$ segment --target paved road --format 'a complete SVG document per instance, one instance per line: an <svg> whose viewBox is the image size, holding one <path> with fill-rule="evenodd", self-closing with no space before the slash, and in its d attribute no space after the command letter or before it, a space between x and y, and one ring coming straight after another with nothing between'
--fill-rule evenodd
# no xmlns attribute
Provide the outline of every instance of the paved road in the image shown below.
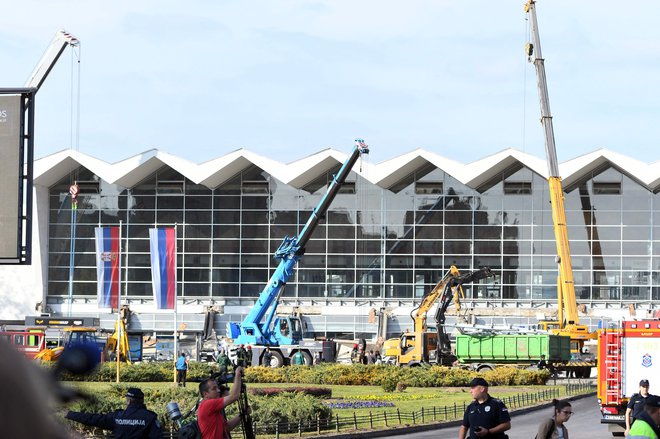
<svg viewBox="0 0 660 439"><path fill-rule="evenodd" d="M595 396L576 400L572 402L573 415L566 425L572 438L583 439L603 439L612 437L608 430L607 426L600 424L600 414L598 410L598 404ZM517 416L512 417L512 429L507 432L510 439L529 439L535 437L539 423L547 417L552 416L552 408L547 408ZM454 439L458 437L458 427L448 427L430 431L390 436L390 438L421 439Z"/></svg>

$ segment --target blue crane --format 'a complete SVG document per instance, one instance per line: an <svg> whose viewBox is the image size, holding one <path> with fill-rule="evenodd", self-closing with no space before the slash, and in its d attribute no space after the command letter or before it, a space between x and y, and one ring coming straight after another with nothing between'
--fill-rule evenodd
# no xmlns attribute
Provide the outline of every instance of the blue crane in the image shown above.
<svg viewBox="0 0 660 439"><path fill-rule="evenodd" d="M363 139L356 139L354 148L328 187L327 191L314 210L297 237L286 236L275 253L275 259L280 262L278 266L253 307L242 323L228 323L228 336L234 339L236 344L259 345L273 347L284 345L299 345L303 337L302 325L299 319L294 317L279 318L275 316L280 297L288 281L294 273L295 267L305 252L305 247L317 226L326 213L330 205L338 193L340 188L360 156L369 152L368 148Z"/></svg>

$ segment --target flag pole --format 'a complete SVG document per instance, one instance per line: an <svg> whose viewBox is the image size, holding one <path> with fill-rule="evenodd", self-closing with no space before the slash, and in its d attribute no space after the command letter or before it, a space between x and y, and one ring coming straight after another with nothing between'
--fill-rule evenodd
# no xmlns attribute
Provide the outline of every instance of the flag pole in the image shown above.
<svg viewBox="0 0 660 439"><path fill-rule="evenodd" d="M116 383L120 383L120 348L122 337L122 326L120 321L121 309L121 269L122 265L121 261L122 247L122 226L123 222L121 219L119 222L119 246L117 258L118 258L118 292L117 315L117 328L116 335L117 333L116 348Z"/></svg>
<svg viewBox="0 0 660 439"><path fill-rule="evenodd" d="M177 223L175 223L174 228L174 309L174 363L174 383L178 382L177 381L176 362L178 360L177 339L177 291L178 287L177 282L177 263L176 265L177 257Z"/></svg>

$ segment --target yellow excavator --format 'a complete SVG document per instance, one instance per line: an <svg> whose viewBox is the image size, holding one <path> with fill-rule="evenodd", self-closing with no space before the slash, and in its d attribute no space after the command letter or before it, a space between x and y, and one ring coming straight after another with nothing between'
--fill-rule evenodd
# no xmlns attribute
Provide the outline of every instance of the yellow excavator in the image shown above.
<svg viewBox="0 0 660 439"><path fill-rule="evenodd" d="M453 301L459 311L460 309L460 299L463 295L462 285L478 281L492 275L490 269L486 267L462 276L456 266L451 266L449 270L430 292L423 297L419 306L410 313L414 323L414 331L403 333L400 338L387 339L383 345L383 355L386 361L394 362L398 365L412 367L427 364L450 365L457 359L452 353L449 335L445 330L445 316L447 308ZM436 303L438 304L435 316L436 324L436 331L429 330L427 326L427 314Z"/></svg>
<svg viewBox="0 0 660 439"><path fill-rule="evenodd" d="M551 113L550 108L543 56L542 55L534 0L529 0L525 6L525 12L529 14L532 42L526 44L526 52L529 59L535 66L541 111L541 122L544 129L546 154L547 158L549 174L548 180L554 230L557 252L556 260L559 273L557 281L558 305L558 311L557 320L547 320L538 322L541 328L557 335L569 336L571 340L571 350L573 359L568 367L575 372L577 377L588 377L596 363L592 355L585 352L584 345L586 340L596 340L597 332L590 332L588 326L579 322L566 220L564 202L564 194L558 164Z"/></svg>

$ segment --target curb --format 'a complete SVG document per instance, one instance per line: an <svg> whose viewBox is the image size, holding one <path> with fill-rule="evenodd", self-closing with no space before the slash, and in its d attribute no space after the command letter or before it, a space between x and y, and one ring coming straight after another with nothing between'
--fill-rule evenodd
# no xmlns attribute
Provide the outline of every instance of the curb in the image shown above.
<svg viewBox="0 0 660 439"><path fill-rule="evenodd" d="M428 431L445 428L460 426L463 420L455 420L447 422L438 422L429 424L408 426L394 427L386 429L373 430L358 432L319 435L315 436L311 436L311 438L318 438L341 439L360 438L364 439L385 437L390 436ZM535 411L551 407L552 403L549 402L538 405L519 409L511 412L511 417L522 415ZM584 398L595 396L596 391L588 393L569 397L564 400L573 401Z"/></svg>

